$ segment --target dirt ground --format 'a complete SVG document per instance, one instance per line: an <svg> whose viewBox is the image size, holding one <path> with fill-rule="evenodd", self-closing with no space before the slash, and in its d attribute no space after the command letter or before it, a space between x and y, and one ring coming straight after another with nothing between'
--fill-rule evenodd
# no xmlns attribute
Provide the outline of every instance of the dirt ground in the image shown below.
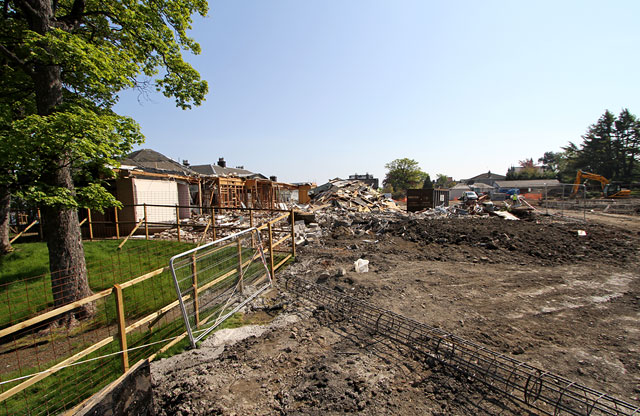
<svg viewBox="0 0 640 416"><path fill-rule="evenodd" d="M589 219L587 224L554 216L536 215L518 222L489 218L424 219L344 213L337 222L336 215L318 215L326 236L299 249L297 261L279 276L279 288L253 307L254 312L278 314L291 318L229 346L208 346L152 364L155 408L159 415L186 414L339 414L343 413L453 415L484 414L526 414L529 410L448 369L431 363L381 338L372 337L354 329L348 322L333 319L327 312L284 291L283 282L288 278L304 277L424 323L441 328L499 352L640 406L640 280L638 276L640 228L637 216L618 221L608 215L602 223ZM369 260L369 273L356 274L352 263L360 257Z"/></svg>

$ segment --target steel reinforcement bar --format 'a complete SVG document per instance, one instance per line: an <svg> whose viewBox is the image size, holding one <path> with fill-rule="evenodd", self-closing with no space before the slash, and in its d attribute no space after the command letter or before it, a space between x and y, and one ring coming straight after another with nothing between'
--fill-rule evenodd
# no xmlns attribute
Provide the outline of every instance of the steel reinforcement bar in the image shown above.
<svg viewBox="0 0 640 416"><path fill-rule="evenodd" d="M317 284L299 278L291 277L287 282L287 289L325 307L331 312L350 320L356 326L380 335L408 347L481 382L495 391L509 396L545 414L552 415L640 415L640 408L606 394L501 354L437 328L432 327Z"/></svg>

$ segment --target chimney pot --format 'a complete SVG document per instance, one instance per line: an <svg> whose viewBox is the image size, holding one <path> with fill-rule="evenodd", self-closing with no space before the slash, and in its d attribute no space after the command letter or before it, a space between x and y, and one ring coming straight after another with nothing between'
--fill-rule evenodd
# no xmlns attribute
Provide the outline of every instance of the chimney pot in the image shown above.
<svg viewBox="0 0 640 416"><path fill-rule="evenodd" d="M223 157L220 157L217 164L219 165L217 166L224 167L222 168L226 167L226 162Z"/></svg>

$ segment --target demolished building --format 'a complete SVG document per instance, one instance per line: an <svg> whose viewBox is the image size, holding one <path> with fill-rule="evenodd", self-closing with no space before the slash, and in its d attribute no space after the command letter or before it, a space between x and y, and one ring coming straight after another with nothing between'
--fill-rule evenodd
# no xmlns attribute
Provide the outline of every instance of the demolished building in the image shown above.
<svg viewBox="0 0 640 416"><path fill-rule="evenodd" d="M297 202L300 195L308 199L309 184L295 185L275 181L275 177L269 178L259 173L252 172L241 167L231 168L227 167L224 158L219 158L217 164L191 166L186 160L180 163L152 149L142 149L131 153L124 158L120 167L114 169L117 178L109 181L109 190L124 207L117 210L107 210L103 213L93 213L93 219L88 211L79 213L81 221L86 218L91 226L83 231L88 238L126 235L140 227L140 223L144 220L145 233L161 231L171 225L205 213L209 214L211 209L234 208L288 209L286 203Z"/></svg>

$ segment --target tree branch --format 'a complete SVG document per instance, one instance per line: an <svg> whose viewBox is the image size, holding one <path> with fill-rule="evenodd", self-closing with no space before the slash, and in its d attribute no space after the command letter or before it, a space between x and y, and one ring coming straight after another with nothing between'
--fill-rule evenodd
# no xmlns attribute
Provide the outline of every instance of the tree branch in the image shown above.
<svg viewBox="0 0 640 416"><path fill-rule="evenodd" d="M22 60L16 55L2 44L0 44L0 50L4 55L17 64L29 75L33 75L33 70L26 62Z"/></svg>
<svg viewBox="0 0 640 416"><path fill-rule="evenodd" d="M26 14L33 16L39 16L39 12L26 0L22 0L24 1L16 1L18 7L20 7L25 13Z"/></svg>

